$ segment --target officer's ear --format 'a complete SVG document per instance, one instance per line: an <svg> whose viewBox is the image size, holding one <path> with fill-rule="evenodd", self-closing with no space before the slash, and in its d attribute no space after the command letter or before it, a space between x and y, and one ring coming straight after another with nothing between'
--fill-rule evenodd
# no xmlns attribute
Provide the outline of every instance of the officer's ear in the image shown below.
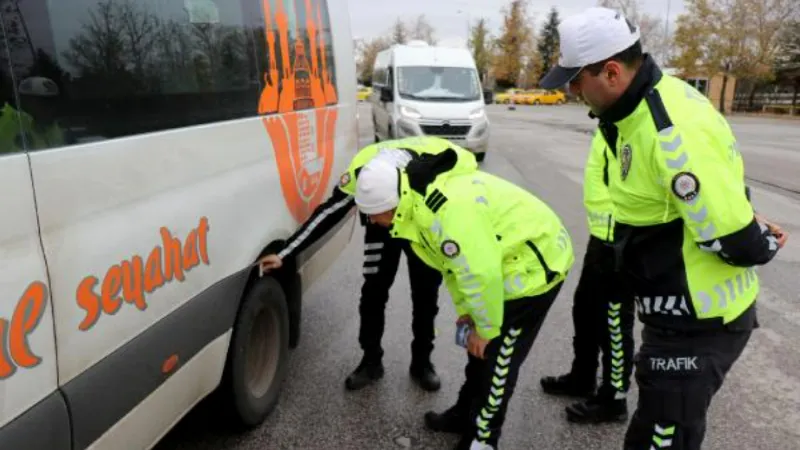
<svg viewBox="0 0 800 450"><path fill-rule="evenodd" d="M628 70L622 62L614 60L611 60L606 63L605 70L603 75L608 86L612 88L626 88L632 78L633 75L628 73Z"/></svg>
<svg viewBox="0 0 800 450"><path fill-rule="evenodd" d="M612 60L606 63L604 72L608 82L613 84L614 82L619 80L622 68L620 63L616 61Z"/></svg>

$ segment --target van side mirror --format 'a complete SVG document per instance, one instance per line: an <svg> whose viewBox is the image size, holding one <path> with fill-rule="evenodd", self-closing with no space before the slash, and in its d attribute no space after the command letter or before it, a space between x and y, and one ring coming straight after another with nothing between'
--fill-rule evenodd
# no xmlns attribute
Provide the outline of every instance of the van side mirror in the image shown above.
<svg viewBox="0 0 800 450"><path fill-rule="evenodd" d="M391 88L389 87L384 87L386 86L380 88L380 101L383 102L392 102L393 100L393 93Z"/></svg>
<svg viewBox="0 0 800 450"><path fill-rule="evenodd" d="M488 105L493 103L493 98L494 96L492 91L490 90L484 90L483 93L484 99L484 103Z"/></svg>

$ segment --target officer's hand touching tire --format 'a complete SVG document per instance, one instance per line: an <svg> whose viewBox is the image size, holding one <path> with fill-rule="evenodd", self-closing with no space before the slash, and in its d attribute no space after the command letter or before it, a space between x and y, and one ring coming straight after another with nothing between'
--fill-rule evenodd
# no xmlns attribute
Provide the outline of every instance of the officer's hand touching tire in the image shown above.
<svg viewBox="0 0 800 450"><path fill-rule="evenodd" d="M274 254L270 254L265 256L259 260L259 265L260 273L263 274L270 272L270 271L279 269L282 267L283 263L282 259L278 255Z"/></svg>

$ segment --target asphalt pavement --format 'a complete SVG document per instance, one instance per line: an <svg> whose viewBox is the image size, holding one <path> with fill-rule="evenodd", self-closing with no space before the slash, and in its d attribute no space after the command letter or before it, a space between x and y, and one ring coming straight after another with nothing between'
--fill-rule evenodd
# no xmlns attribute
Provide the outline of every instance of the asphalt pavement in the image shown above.
<svg viewBox="0 0 800 450"><path fill-rule="evenodd" d="M261 427L244 434L235 434L222 427L210 403L201 403L162 440L157 450L178 449L450 449L456 437L428 432L421 419L426 410L442 410L452 405L462 380L466 353L453 343L456 317L446 290L442 287L434 362L444 385L439 393L424 393L409 379L411 306L405 261L401 264L388 305L384 340L386 376L377 384L355 393L344 390L344 379L361 358L358 342L358 294L361 286L362 228L358 227L348 248L323 278L307 292L304 305L302 341L291 357L290 372L276 410ZM789 243L771 264L759 270L762 286L759 311L761 324L711 405L704 450L786 450L800 447L800 229L800 121L734 117L730 121L737 134L758 212L780 224L791 234ZM514 111L495 104L487 108L492 125L491 149L482 168L524 186L551 205L567 224L576 248L576 266L555 303L523 368L509 410L500 445L505 449L577 449L620 450L626 425L583 426L566 423L563 409L572 401L543 395L538 384L541 376L559 374L570 367L572 334L571 307L587 237L582 201L582 172L594 124L581 106L520 106ZM362 145L372 141L369 108L360 106ZM628 401L631 415L638 399L635 383ZM640 327L637 323L637 347Z"/></svg>

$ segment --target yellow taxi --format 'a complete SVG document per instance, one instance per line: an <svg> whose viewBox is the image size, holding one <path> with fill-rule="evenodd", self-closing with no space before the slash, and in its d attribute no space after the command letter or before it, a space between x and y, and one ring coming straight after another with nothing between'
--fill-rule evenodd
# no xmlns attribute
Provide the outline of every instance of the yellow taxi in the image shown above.
<svg viewBox="0 0 800 450"><path fill-rule="evenodd" d="M495 94L494 102L498 104L510 104L512 97L515 98L515 102L518 103L517 96L523 90L519 89L512 88L496 95Z"/></svg>
<svg viewBox="0 0 800 450"><path fill-rule="evenodd" d="M535 105L543 104L548 105L560 105L566 103L566 97L564 93L560 91L552 90L537 89L535 90L527 91L524 100L524 104Z"/></svg>
<svg viewBox="0 0 800 450"><path fill-rule="evenodd" d="M372 92L372 88L370 87L360 86L357 91L357 100L360 101L365 101L368 99Z"/></svg>

